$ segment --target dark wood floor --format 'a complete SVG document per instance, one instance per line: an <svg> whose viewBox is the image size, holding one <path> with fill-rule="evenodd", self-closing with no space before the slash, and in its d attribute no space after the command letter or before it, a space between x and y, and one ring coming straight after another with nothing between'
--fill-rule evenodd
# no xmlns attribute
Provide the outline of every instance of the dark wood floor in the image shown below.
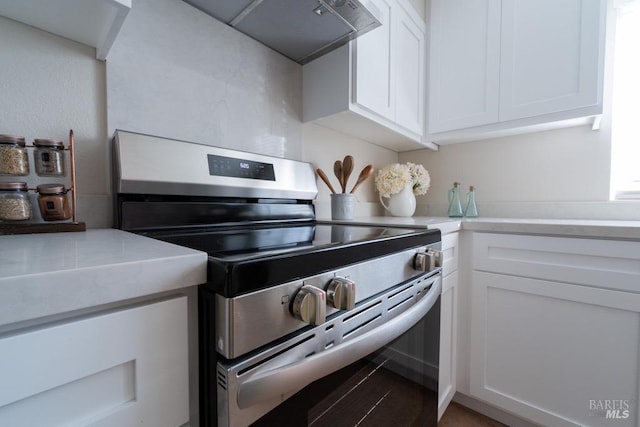
<svg viewBox="0 0 640 427"><path fill-rule="evenodd" d="M506 427L506 425L485 416L454 402L451 402L438 424L439 427Z"/></svg>

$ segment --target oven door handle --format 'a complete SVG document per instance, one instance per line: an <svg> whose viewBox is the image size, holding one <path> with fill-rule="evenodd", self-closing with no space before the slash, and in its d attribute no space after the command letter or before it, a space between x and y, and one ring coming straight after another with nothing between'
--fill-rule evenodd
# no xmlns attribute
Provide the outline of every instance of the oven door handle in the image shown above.
<svg viewBox="0 0 640 427"><path fill-rule="evenodd" d="M406 311L380 326L366 333L337 346L294 363L263 372L259 372L239 384L237 394L237 401L239 409L245 409L260 402L271 400L287 394L291 395L312 382L353 363L375 351L402 335L426 315L436 302L441 293L441 278L439 277L433 284L422 299Z"/></svg>

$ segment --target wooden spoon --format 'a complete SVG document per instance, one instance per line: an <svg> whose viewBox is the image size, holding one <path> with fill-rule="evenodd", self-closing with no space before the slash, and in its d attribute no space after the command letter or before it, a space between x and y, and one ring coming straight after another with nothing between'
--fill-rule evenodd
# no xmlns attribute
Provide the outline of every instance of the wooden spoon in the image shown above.
<svg viewBox="0 0 640 427"><path fill-rule="evenodd" d="M355 184L350 193L354 193L357 188L368 178L372 175L374 170L373 166L369 164L369 165L365 166L362 171L361 171Z"/></svg>
<svg viewBox="0 0 640 427"><path fill-rule="evenodd" d="M354 164L353 158L350 154L344 157L342 168L342 187L343 193L346 193L346 189L348 180L353 170Z"/></svg>
<svg viewBox="0 0 640 427"><path fill-rule="evenodd" d="M316 168L316 172L328 187L332 193L336 193L335 189L334 189L325 173L322 169L318 168L317 170Z"/></svg>
<svg viewBox="0 0 640 427"><path fill-rule="evenodd" d="M341 188L342 188L344 193L343 173L343 166L342 161L338 160L337 159L334 163L334 173L338 180Z"/></svg>

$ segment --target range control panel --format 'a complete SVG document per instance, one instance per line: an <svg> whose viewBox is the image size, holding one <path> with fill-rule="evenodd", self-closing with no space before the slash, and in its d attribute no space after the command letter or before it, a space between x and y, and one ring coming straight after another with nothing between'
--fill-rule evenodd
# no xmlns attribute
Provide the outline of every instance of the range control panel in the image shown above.
<svg viewBox="0 0 640 427"><path fill-rule="evenodd" d="M274 167L273 164L253 161L244 159L208 154L209 173L213 176L220 176L275 181Z"/></svg>

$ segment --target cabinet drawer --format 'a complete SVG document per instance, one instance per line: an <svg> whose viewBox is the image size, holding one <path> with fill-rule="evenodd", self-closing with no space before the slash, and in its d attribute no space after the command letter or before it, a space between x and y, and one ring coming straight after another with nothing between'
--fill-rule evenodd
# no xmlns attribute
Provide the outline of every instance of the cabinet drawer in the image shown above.
<svg viewBox="0 0 640 427"><path fill-rule="evenodd" d="M482 233L475 233L473 237L473 270L501 273L518 276L565 282L640 293L640 242L556 237Z"/></svg>
<svg viewBox="0 0 640 427"><path fill-rule="evenodd" d="M544 426L599 426L638 427L638 380L640 376L640 350L638 346L640 331L640 295L557 282L475 271L473 275L470 356L470 390L472 395L497 407ZM612 411L594 405L603 405L604 399L615 399L619 406Z"/></svg>
<svg viewBox="0 0 640 427"><path fill-rule="evenodd" d="M442 236L442 248L444 261L443 262L443 277L445 277L458 269L458 253L459 233L451 233Z"/></svg>
<svg viewBox="0 0 640 427"><path fill-rule="evenodd" d="M113 426L140 425L176 427L189 421L187 298L180 297L137 307L93 316L11 335L0 337L0 376L4 385L0 389L0 426L75 425Z"/></svg>

